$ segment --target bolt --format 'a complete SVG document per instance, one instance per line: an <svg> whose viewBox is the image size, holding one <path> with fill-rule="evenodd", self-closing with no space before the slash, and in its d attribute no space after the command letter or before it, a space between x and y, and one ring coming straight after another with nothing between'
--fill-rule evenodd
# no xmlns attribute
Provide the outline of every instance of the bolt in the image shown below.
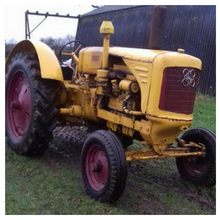
<svg viewBox="0 0 220 220"><path fill-rule="evenodd" d="M97 163L93 163L93 172L96 172L97 170Z"/></svg>
<svg viewBox="0 0 220 220"><path fill-rule="evenodd" d="M93 168L93 172L95 172L100 173L102 169L102 165L100 160L92 164Z"/></svg>
<svg viewBox="0 0 220 220"><path fill-rule="evenodd" d="M11 108L14 109L20 109L20 103L17 101L12 101L11 104Z"/></svg>

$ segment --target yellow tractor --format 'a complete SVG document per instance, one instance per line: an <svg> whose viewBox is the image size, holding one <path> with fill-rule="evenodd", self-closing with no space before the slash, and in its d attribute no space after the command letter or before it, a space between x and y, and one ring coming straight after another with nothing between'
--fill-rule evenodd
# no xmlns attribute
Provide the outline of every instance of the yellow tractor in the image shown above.
<svg viewBox="0 0 220 220"><path fill-rule="evenodd" d="M110 47L110 37L114 32L114 27L110 21L104 21L100 28L100 32L103 36L103 47L85 47L81 41L72 42L75 46L72 52L63 52L69 44L64 45L60 52L60 56L71 56L71 62L58 60L53 51L44 43L28 40L22 41L16 45L8 57L6 63L6 125L7 139L12 150L23 155L29 155L38 154L44 151L53 137L52 132L58 122L69 124L87 124L91 132L83 145L81 158L82 168L82 176L86 192L90 197L103 202L115 202L122 194L126 185L127 169L126 162L135 160L157 159L175 157L178 170L181 177L197 185L211 186L216 184L216 138L214 133L204 128L196 128L188 130L193 121L193 111L202 63L198 58L186 54L182 48L175 52L159 50L116 47ZM126 151L126 147L131 144L134 138L142 143L143 150ZM180 138L179 135L181 131L186 131Z"/></svg>

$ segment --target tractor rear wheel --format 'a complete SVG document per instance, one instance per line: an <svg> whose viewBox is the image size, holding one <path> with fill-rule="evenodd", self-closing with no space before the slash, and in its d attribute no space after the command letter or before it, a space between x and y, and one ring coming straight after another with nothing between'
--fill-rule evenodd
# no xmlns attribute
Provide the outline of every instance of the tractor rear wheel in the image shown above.
<svg viewBox="0 0 220 220"><path fill-rule="evenodd" d="M126 184L127 172L126 160L122 145L118 138L110 131L99 130L92 133L87 139L83 147L82 154L82 176L86 192L91 198L98 200L101 202L107 202L111 203L119 199L123 192Z"/></svg>
<svg viewBox="0 0 220 220"><path fill-rule="evenodd" d="M187 143L192 142L194 142L200 145L205 146L205 155L203 156L191 157L182 157L176 158L176 162L177 168L181 177L184 179L189 181L196 185L211 186L215 185L216 183L216 138L215 134L211 131L207 129L203 128L196 128L189 130L186 133L185 132L181 138L182 139Z"/></svg>
<svg viewBox="0 0 220 220"><path fill-rule="evenodd" d="M39 62L37 56L37 55L25 53L15 55L10 63L6 77L6 132L8 141L10 146L16 153L24 155L32 155L40 153L47 149L48 143L52 138L52 131L56 125L55 121L55 117L58 111L55 105L56 82L51 80L46 80L41 78Z"/></svg>

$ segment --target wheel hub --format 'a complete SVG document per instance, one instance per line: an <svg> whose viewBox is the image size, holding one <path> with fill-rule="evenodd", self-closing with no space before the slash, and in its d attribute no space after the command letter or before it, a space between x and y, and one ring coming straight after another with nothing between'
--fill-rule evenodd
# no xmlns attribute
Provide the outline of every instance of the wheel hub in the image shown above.
<svg viewBox="0 0 220 220"><path fill-rule="evenodd" d="M203 175L206 172L208 168L210 163L207 159L208 158L202 157L192 157L190 158L186 159L187 163L185 163L185 166L191 176L199 176Z"/></svg>
<svg viewBox="0 0 220 220"><path fill-rule="evenodd" d="M23 72L24 71L18 70L19 71L15 72L13 76L11 77L9 85L7 89L7 109L6 107L7 113L7 126L13 138L17 140L21 139L25 134L27 130L30 121L31 107L31 96L29 83L27 78Z"/></svg>
<svg viewBox="0 0 220 220"><path fill-rule="evenodd" d="M107 182L109 174L108 168L108 163L105 152L97 145L93 145L88 152L86 159L86 171L88 182L90 183L91 187L97 191L98 191L102 190L105 186Z"/></svg>
<svg viewBox="0 0 220 220"><path fill-rule="evenodd" d="M102 170L103 165L102 165L100 160L94 163L93 164L93 172L97 172L99 174Z"/></svg>

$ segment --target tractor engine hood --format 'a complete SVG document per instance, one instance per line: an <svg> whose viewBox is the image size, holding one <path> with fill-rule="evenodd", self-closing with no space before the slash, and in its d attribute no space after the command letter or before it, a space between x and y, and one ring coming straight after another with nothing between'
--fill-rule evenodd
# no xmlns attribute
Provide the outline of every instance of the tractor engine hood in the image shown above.
<svg viewBox="0 0 220 220"><path fill-rule="evenodd" d="M116 47L110 47L109 50L109 55L118 56L123 58L128 59L139 61L147 62L148 63L152 63L155 58L159 55L161 54L165 54L166 52L167 51L157 50L144 49L136 48Z"/></svg>
<svg viewBox="0 0 220 220"><path fill-rule="evenodd" d="M142 49L131 48L121 47L110 47L109 50L109 56L113 56L120 57L124 59L139 61L147 63L152 63L157 56L161 54L165 54L167 52L165 51L156 50ZM78 67L80 72L83 72L89 74L96 74L98 69L102 69L102 61L103 47L86 47L81 50L79 54L79 60Z"/></svg>

